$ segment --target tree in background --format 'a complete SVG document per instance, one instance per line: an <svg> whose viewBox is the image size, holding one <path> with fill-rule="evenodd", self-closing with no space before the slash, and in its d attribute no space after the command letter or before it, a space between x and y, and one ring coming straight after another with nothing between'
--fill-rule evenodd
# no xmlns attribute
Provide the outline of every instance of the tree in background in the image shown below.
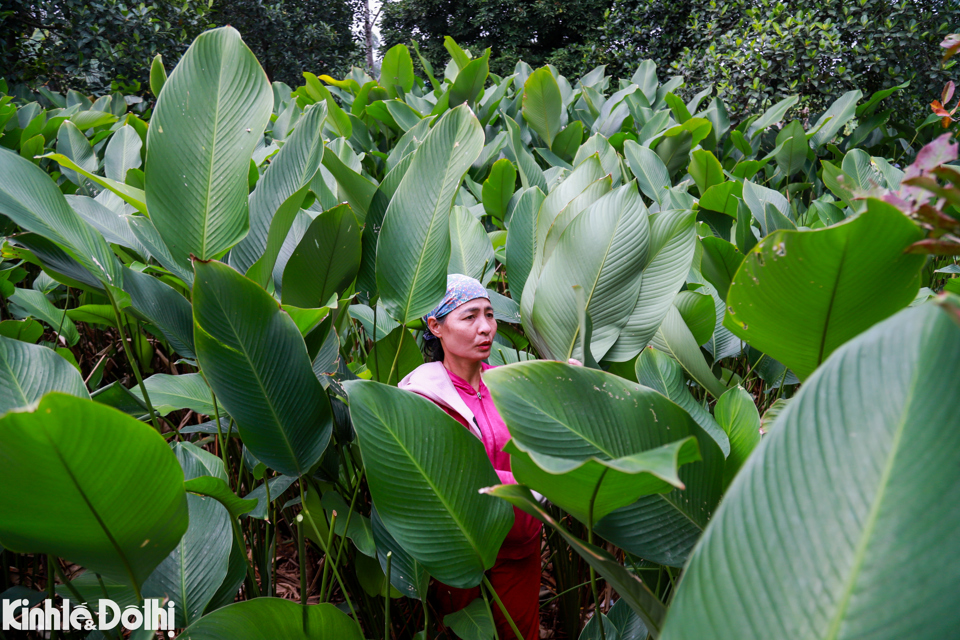
<svg viewBox="0 0 960 640"><path fill-rule="evenodd" d="M582 47L584 67L603 63L614 76L628 74L642 58L654 58L661 76L684 75L691 93L712 84L737 113L756 111L788 95L801 94L801 106L817 112L847 91L860 88L866 95L910 81L910 90L898 93L891 108L911 111L921 117L929 113L928 104L949 78L946 69L940 69L938 43L960 20L960 4L954 0L810 0L803 2L776 0L690 0L674 2L659 0L615 0L596 40Z"/></svg>
<svg viewBox="0 0 960 640"><path fill-rule="evenodd" d="M579 52L573 57L566 55L566 48L581 45L595 36L611 0L573 0L562 2L546 0L398 0L383 6L380 22L382 52L397 44L416 40L424 57L440 70L449 56L443 46L444 36L452 36L462 47L470 49L477 55L485 48L491 47L490 71L499 74L510 73L519 59L535 67L548 63L556 63L562 73L576 73L582 70L582 57Z"/></svg>
<svg viewBox="0 0 960 640"><path fill-rule="evenodd" d="M175 63L197 35L210 26L208 0L186 0L138 3L115 0L0 0L0 73L13 86L48 84L53 90L62 92L70 88L93 94L108 93L114 81L124 84L123 90L133 93L136 81L147 87L150 60L159 52L169 64Z"/></svg>
<svg viewBox="0 0 960 640"><path fill-rule="evenodd" d="M214 0L213 21L219 26L228 24L240 31L245 42L256 55L271 81L281 81L293 86L301 85L304 71L341 77L353 64L362 65L362 50L357 36L352 30L355 16L362 10L363 0Z"/></svg>

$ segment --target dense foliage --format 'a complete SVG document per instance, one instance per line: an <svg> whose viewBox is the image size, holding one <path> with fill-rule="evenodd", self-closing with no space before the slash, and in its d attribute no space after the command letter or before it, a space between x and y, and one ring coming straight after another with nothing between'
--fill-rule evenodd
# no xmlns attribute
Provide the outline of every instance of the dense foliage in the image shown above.
<svg viewBox="0 0 960 640"><path fill-rule="evenodd" d="M445 36L451 36L463 47L478 55L486 48L492 48L490 68L493 73L508 75L517 62L522 60L535 67L554 62L563 73L579 74L584 71L580 57L570 59L566 54L567 50L590 41L602 23L604 11L610 6L610 0L576 0L561 2L542 0L470 0L466 1L434 0L398 0L384 4L380 24L383 52L397 44L407 44L412 39L416 41L423 56L438 69L448 58L443 45Z"/></svg>
<svg viewBox="0 0 960 640"><path fill-rule="evenodd" d="M586 59L596 64L606 63L610 72L625 76L639 58L654 58L661 73L681 73L693 90L713 85L734 113L747 113L767 106L788 95L799 94L810 111L816 113L846 92L856 88L869 93L909 83L912 91L903 93L888 106L920 114L950 76L937 65L937 43L960 22L960 4L943 0L890 2L886 0L790 2L778 0L738 0L731 2L701 0L667 3L656 0L615 0L602 29L602 37L592 43Z"/></svg>
<svg viewBox="0 0 960 640"><path fill-rule="evenodd" d="M469 53L448 37L443 71L422 60L426 78L414 75L415 52L400 44L387 50L378 79L355 68L340 78L305 70L301 87L272 82L236 30L226 27L202 33L168 76L159 62L150 69L151 109L116 92L92 100L76 92L46 95L53 108L0 96L0 556L3 596L39 601L45 594L96 606L104 594L126 603L154 596L176 601L179 638L295 639L432 638L443 626L470 640L490 640L497 596L484 579L518 507L545 522L543 620L556 637L625 640L696 638L852 638L940 640L960 625L957 590L960 416L952 399L960 395L960 179L954 85L945 86L930 116L915 121L887 109L899 89L845 92L816 119L789 118L798 95L739 117L710 89L683 101L684 77L660 78L651 59L617 80L599 67L576 79L519 62L503 77L490 73L490 51ZM397 388L397 381L421 364L422 316L443 297L448 273L467 273L487 285L500 325L485 382L513 438L506 446L518 485L500 485L480 443L429 400ZM427 598L431 577L453 587L485 586L467 612L438 619ZM942 42L949 55L960 49L956 36Z"/></svg>

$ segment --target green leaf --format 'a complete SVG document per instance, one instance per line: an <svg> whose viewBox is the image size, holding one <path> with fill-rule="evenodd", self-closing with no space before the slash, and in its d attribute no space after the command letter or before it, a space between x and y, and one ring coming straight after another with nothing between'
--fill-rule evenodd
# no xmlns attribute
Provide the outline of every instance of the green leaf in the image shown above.
<svg viewBox="0 0 960 640"><path fill-rule="evenodd" d="M197 37L171 74L157 100L147 136L149 155L145 170L146 200L151 219L175 259L185 261L191 254L201 259L218 258L247 234L249 224L247 176L250 158L269 118L273 103L271 87L256 58L233 27L222 27L204 33Z"/></svg>
<svg viewBox="0 0 960 640"><path fill-rule="evenodd" d="M551 151L565 161L570 161L575 157L582 143L583 137L583 123L578 120L575 120L565 127L557 134L551 147Z"/></svg>
<svg viewBox="0 0 960 640"><path fill-rule="evenodd" d="M389 313L400 323L406 323L421 316L435 306L446 290L446 269L450 254L449 214L462 177L483 148L483 134L479 122L464 104L445 114L432 129L416 152L409 168L386 210L377 248L376 275L381 297Z"/></svg>
<svg viewBox="0 0 960 640"><path fill-rule="evenodd" d="M789 177L803 169L811 150L802 124L798 121L793 121L781 129L776 138L776 142L778 150L775 156L777 164L783 174Z"/></svg>
<svg viewBox="0 0 960 640"><path fill-rule="evenodd" d="M379 79L379 83L391 98L398 98L398 93L396 87L400 87L404 94L410 92L414 83L414 73L411 55L408 48L402 44L397 44L388 50L384 55L381 65L381 71Z"/></svg>
<svg viewBox="0 0 960 640"><path fill-rule="evenodd" d="M552 147L554 140L560 131L563 102L559 86L549 68L543 67L530 74L523 86L522 113L524 118L532 129L536 132L548 147Z"/></svg>
<svg viewBox="0 0 960 640"><path fill-rule="evenodd" d="M193 291L196 356L207 381L216 394L219 402L235 420L244 443L259 460L282 474L297 477L304 473L320 459L332 433L332 416L329 400L313 372L304 341L292 319L280 309L273 298L253 282L222 263L197 261Z"/></svg>
<svg viewBox="0 0 960 640"><path fill-rule="evenodd" d="M631 573L606 551L589 544L570 534L565 527L552 518L539 503L535 501L529 489L521 485L500 485L485 488L483 492L503 499L554 528L575 551L592 567L600 574L641 619L655 639L661 637L659 632L666 614L666 608L640 579Z"/></svg>
<svg viewBox="0 0 960 640"><path fill-rule="evenodd" d="M666 314L659 328L656 341L657 347L666 350L672 357L678 361L690 377L703 387L712 395L717 398L723 395L727 389L723 383L714 376L701 353L699 344L676 306L671 305Z"/></svg>
<svg viewBox="0 0 960 640"><path fill-rule="evenodd" d="M560 237L558 244L544 266L537 289L531 320L551 357L564 361L572 357L583 360L586 355L579 352L577 340L579 325L573 284L584 288L586 307L592 322L592 339L589 347L594 359L601 359L616 341L634 306L641 287L642 269L647 260L648 243L650 234L646 211L635 184L632 182L601 198L571 221ZM561 213L554 225L560 223Z"/></svg>
<svg viewBox="0 0 960 640"><path fill-rule="evenodd" d="M482 191L482 198L484 209L486 213L502 221L506 215L508 205L514 193L516 182L517 172L512 162L504 158L495 162L492 167L488 178L484 181Z"/></svg>
<svg viewBox="0 0 960 640"><path fill-rule="evenodd" d="M323 165L336 179L341 198L346 200L361 223L365 222L368 210L373 206L372 201L378 189L377 185L356 171L347 166L341 158L331 149L327 148L324 152L322 161Z"/></svg>
<svg viewBox="0 0 960 640"><path fill-rule="evenodd" d="M790 221L786 224L795 226L792 212L789 201L779 192L757 184L745 179L743 189L743 198L752 215L760 224L762 234L765 236L782 227L779 221L782 217Z"/></svg>
<svg viewBox="0 0 960 640"><path fill-rule="evenodd" d="M41 320L61 336L67 345L74 346L79 340L79 334L72 320L66 315L65 310L56 308L42 292L38 290L18 288L9 300L26 311L31 316Z"/></svg>
<svg viewBox="0 0 960 640"><path fill-rule="evenodd" d="M388 552L392 553L391 562L391 584L403 595L423 601L427 596L429 576L423 566L412 557L389 533L380 518L374 505L371 509L371 524L378 558L382 569L386 569L386 556Z"/></svg>
<svg viewBox="0 0 960 640"><path fill-rule="evenodd" d="M67 317L76 322L84 322L90 324L97 324L109 327L116 327L116 322L112 307L108 304L102 305L84 305L71 309L66 309Z"/></svg>
<svg viewBox="0 0 960 640"><path fill-rule="evenodd" d="M444 617L443 624L453 630L462 640L492 640L496 634L494 621L487 603L481 598L477 598L465 607Z"/></svg>
<svg viewBox="0 0 960 640"><path fill-rule="evenodd" d="M249 198L250 231L240 243L231 250L228 263L239 271L247 273L262 286L266 286L283 242L306 195L305 187L310 184L319 167L324 151L321 129L326 113L325 106L309 106L279 152L275 155Z"/></svg>
<svg viewBox="0 0 960 640"><path fill-rule="evenodd" d="M490 49L488 48L482 57L473 60L460 70L453 84L450 88L449 101L449 107L453 108L464 103L474 105L477 98L482 91L489 73L489 65Z"/></svg>
<svg viewBox="0 0 960 640"><path fill-rule="evenodd" d="M512 524L512 511L505 503L489 500L478 493L479 489L497 483L498 479L479 440L431 401L412 393L370 381L357 380L343 383L350 397L350 413L359 441L371 493L383 523L392 536L438 580L456 588L469 588L479 584L485 570L493 565L499 548Z"/></svg>
<svg viewBox="0 0 960 640"><path fill-rule="evenodd" d="M724 182L724 174L723 169L719 162L712 152L703 149L699 149L692 152L688 171L693 178L701 194L705 194L708 189Z"/></svg>
<svg viewBox="0 0 960 640"><path fill-rule="evenodd" d="M666 196L666 191L672 186L667 168L658 154L646 147L641 146L632 140L624 142L624 156L631 170L636 177L641 190L645 195L658 204L663 204L663 200Z"/></svg>
<svg viewBox="0 0 960 640"><path fill-rule="evenodd" d="M121 183L125 181L127 173L130 169L141 167L141 150L143 143L139 135L132 126L123 126L114 133L107 144L104 156L104 171L107 178Z"/></svg>
<svg viewBox="0 0 960 640"><path fill-rule="evenodd" d="M360 265L361 251L361 228L349 205L342 204L319 215L313 220L287 262L283 274L282 303L305 308L316 308L324 305L333 295L344 293L356 277Z"/></svg>
<svg viewBox="0 0 960 640"><path fill-rule="evenodd" d="M708 237L701 240L703 251L701 262L701 270L703 275L716 289L721 298L725 300L732 280L744 257L737 247L723 239L712 237Z"/></svg>
<svg viewBox="0 0 960 640"><path fill-rule="evenodd" d="M5 176L0 188L0 212L25 230L31 231L55 243L68 252L70 256L98 279L119 286L122 282L119 262L101 235L79 216L69 205L61 192L47 174L35 164L5 149L0 148L0 175Z"/></svg>
<svg viewBox="0 0 960 640"><path fill-rule="evenodd" d="M21 321L15 320L8 320L0 321L0 336L9 338L28 343L37 343L42 336L44 331L43 327L40 323L33 319L29 318Z"/></svg>
<svg viewBox="0 0 960 640"><path fill-rule="evenodd" d="M199 618L227 575L230 554L233 543L231 520L226 508L216 500L188 493L187 500L190 525L175 549L161 563L144 584L144 593L149 597L168 598L176 603L174 624L178 627L184 627ZM222 461L211 454L188 442L174 444L174 451L182 467L185 480L219 475L222 482L226 477Z"/></svg>
<svg viewBox="0 0 960 640"><path fill-rule="evenodd" d="M191 374L171 375L158 373L145 379L144 384L150 397L151 402L155 410L164 415L176 410L187 408L200 415L214 416L214 408L210 389L204 380L202 374ZM137 397L144 400L138 385L129 390Z"/></svg>
<svg viewBox="0 0 960 640"><path fill-rule="evenodd" d="M863 95L860 90L854 90L846 93L838 99L824 112L813 126L812 129L817 131L811 139L811 143L815 149L831 141L838 132L855 116L857 103Z"/></svg>
<svg viewBox="0 0 960 640"><path fill-rule="evenodd" d="M251 511L257 507L257 500L253 499L240 498L234 493L223 479L210 476L198 476L185 482L184 487L187 492L214 498L226 508L232 519L237 519L242 515Z"/></svg>
<svg viewBox="0 0 960 640"><path fill-rule="evenodd" d="M151 64L149 76L149 84L151 92L155 97L159 96L164 85L167 79L167 75L163 65L162 56L158 53L154 58Z"/></svg>
<svg viewBox="0 0 960 640"><path fill-rule="evenodd" d="M729 438L707 409L695 400L691 394L682 369L677 362L666 354L655 349L649 348L641 352L635 364L635 373L640 384L655 390L662 394L684 409L717 444L725 456L729 455L730 449Z"/></svg>
<svg viewBox="0 0 960 640"><path fill-rule="evenodd" d="M714 185L708 188L701 196L699 200L699 208L723 213L734 218L738 218L738 200L742 198L743 188L742 183L730 181Z"/></svg>
<svg viewBox="0 0 960 640"><path fill-rule="evenodd" d="M514 299L520 299L535 260L536 248L536 231L538 215L545 198L544 194L539 188L531 187L522 193L512 213L508 230L505 250L507 259L506 270L511 293Z"/></svg>
<svg viewBox="0 0 960 640"><path fill-rule="evenodd" d="M662 634L665 640L692 638L854 638L889 640L909 635L920 640L947 638L958 623L958 598L952 584L958 564L956 529L960 524L960 514L949 506L960 500L960 471L953 461L960 440L960 415L946 399L960 394L960 328L935 304L906 309L837 349L805 383L777 420L776 427L743 466L688 564ZM890 589L883 586L911 575L916 588ZM929 568L915 575L918 566Z"/></svg>
<svg viewBox="0 0 960 640"><path fill-rule="evenodd" d="M444 46L450 54L453 61L457 68L458 72L463 69L469 64L470 58L464 50L457 44L453 38L449 36L444 36Z"/></svg>
<svg viewBox="0 0 960 640"><path fill-rule="evenodd" d="M193 327L193 314L190 302L182 295L159 279L137 271L124 269L124 291L130 295L131 306L125 310L157 327L177 354L186 358L195 359Z"/></svg>
<svg viewBox="0 0 960 640"><path fill-rule="evenodd" d="M34 409L8 413L0 419L0 481L8 490L0 493L0 543L12 552L54 554L136 589L177 544L187 529L187 504L181 469L165 440L148 425L98 403L55 392L46 395ZM132 500L131 490L150 496L150 500ZM70 522L71 535L64 536L63 522Z"/></svg>
<svg viewBox="0 0 960 640"><path fill-rule="evenodd" d="M717 421L728 435L730 439L731 450L724 468L724 486L728 485L761 439L761 421L753 398L741 385L729 390L719 398L714 408L714 414Z"/></svg>
<svg viewBox="0 0 960 640"><path fill-rule="evenodd" d="M717 320L714 301L710 294L691 290L686 290L678 293L673 302L698 345L705 345L713 335Z"/></svg>
<svg viewBox="0 0 960 640"><path fill-rule="evenodd" d="M450 227L451 253L447 270L448 274L463 274L477 279L485 286L493 276L496 265L494 252L490 238L479 220L465 207L455 206L450 215Z"/></svg>
<svg viewBox="0 0 960 640"><path fill-rule="evenodd" d="M696 244L695 215L692 211L666 210L650 218L650 242L639 294L629 318L621 330L617 340L606 355L607 360L621 362L633 359L652 339L671 306L673 299L684 281L692 263Z"/></svg>
<svg viewBox="0 0 960 640"><path fill-rule="evenodd" d="M762 132L767 128L783 119L788 110L796 104L799 100L799 96L791 96L775 104L766 111L755 121L749 126L748 137L752 139ZM749 157L750 153L743 154Z"/></svg>
<svg viewBox="0 0 960 640"><path fill-rule="evenodd" d="M595 520L648 494L667 492L683 485L676 473L677 466L700 459L697 442L691 437L692 419L675 404L656 392L606 372L549 361L530 361L486 371L484 380L513 438L506 448L512 455L512 469L518 481L541 493L585 523Z"/></svg>
<svg viewBox="0 0 960 640"><path fill-rule="evenodd" d="M358 623L329 603L303 606L282 598L262 597L229 605L206 615L183 631L178 637L183 640L274 640L279 637L288 640L363 640L363 634Z"/></svg>
<svg viewBox="0 0 960 640"><path fill-rule="evenodd" d="M15 409L26 407L37 401L48 392L55 391L83 398L89 398L89 394L78 371L51 349L0 335L0 415Z"/></svg>
<svg viewBox="0 0 960 640"><path fill-rule="evenodd" d="M403 326L397 326L387 335L377 341L370 352L367 361L367 365L371 372L374 380L394 386L408 374L423 363L423 357L416 343L416 339Z"/></svg>
<svg viewBox="0 0 960 640"><path fill-rule="evenodd" d="M791 368L802 381L838 346L912 302L920 286L920 270L925 260L923 256L903 254L905 248L923 237L923 233L905 216L890 205L871 198L865 213L825 229L797 231L778 231L765 238L748 254L733 280L727 298L728 308L723 325L756 348Z"/></svg>

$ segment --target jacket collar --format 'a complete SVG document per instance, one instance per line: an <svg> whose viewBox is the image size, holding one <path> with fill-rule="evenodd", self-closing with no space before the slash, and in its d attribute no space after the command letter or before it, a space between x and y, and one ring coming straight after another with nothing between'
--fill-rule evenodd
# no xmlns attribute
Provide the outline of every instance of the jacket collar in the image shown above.
<svg viewBox="0 0 960 640"><path fill-rule="evenodd" d="M460 415L469 426L470 431L477 437L481 437L479 429L476 424L475 416L463 400L453 383L442 362L433 362L421 365L402 379L399 383L398 387L418 394L427 398L441 406L451 410Z"/></svg>

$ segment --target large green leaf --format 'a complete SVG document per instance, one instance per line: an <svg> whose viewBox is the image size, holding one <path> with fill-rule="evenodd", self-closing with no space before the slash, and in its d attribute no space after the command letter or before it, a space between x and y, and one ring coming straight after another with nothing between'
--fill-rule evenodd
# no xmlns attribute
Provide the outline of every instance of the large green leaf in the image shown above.
<svg viewBox="0 0 960 640"><path fill-rule="evenodd" d="M90 398L79 371L66 360L51 349L0 335L0 415L12 410L28 406L50 391L56 391L84 398Z"/></svg>
<svg viewBox="0 0 960 640"><path fill-rule="evenodd" d="M374 505L371 509L371 523L378 559L382 569L386 569L386 554L391 552L391 584L402 594L408 597L422 600L426 599L429 580L429 575L421 564L408 553L403 548L390 534L380 519Z"/></svg>
<svg viewBox="0 0 960 640"><path fill-rule="evenodd" d="M492 640L496 635L496 630L490 607L483 599L477 598L467 606L453 613L446 615L443 620L444 626L448 627L456 633L458 638L465 640Z"/></svg>
<svg viewBox="0 0 960 640"><path fill-rule="evenodd" d="M114 132L107 144L104 156L104 171L106 177L120 183L125 182L128 170L141 167L141 150L143 143L139 135L132 126L126 125Z"/></svg>
<svg viewBox="0 0 960 640"><path fill-rule="evenodd" d="M514 299L520 299L534 262L536 250L536 234L537 216L546 195L538 188L531 187L522 193L513 211L506 241L507 273L510 289Z"/></svg>
<svg viewBox="0 0 960 640"><path fill-rule="evenodd" d="M70 317L66 315L65 310L56 308L49 300L43 292L32 289L17 288L13 294L9 297L9 301L24 310L31 316L44 322L48 325L71 347L79 341L79 334L76 327Z"/></svg>
<svg viewBox="0 0 960 640"><path fill-rule="evenodd" d="M171 375L159 373L145 379L144 384L150 397L154 409L164 416L172 411L188 408L201 415L214 416L215 412L210 389L201 374L191 374ZM139 386L129 389L133 395L143 400Z"/></svg>
<svg viewBox="0 0 960 640"><path fill-rule="evenodd" d="M409 168L386 210L377 248L376 270L377 282L385 307L398 322L407 323L432 309L443 296L446 289L446 269L450 254L449 215L459 185L468 168L479 155L483 146L483 134L479 122L465 104L445 114L433 128L416 152Z"/></svg>
<svg viewBox="0 0 960 640"><path fill-rule="evenodd" d="M954 460L960 441L960 414L948 399L960 394L960 328L934 304L905 310L837 349L782 411L773 429L741 469L688 565L668 617L663 638L806 638L891 640L908 636L919 640L949 638L960 623L960 599L953 583L960 565L956 532L960 524L960 470Z"/></svg>
<svg viewBox="0 0 960 640"><path fill-rule="evenodd" d="M860 90L854 90L846 93L834 102L820 117L810 130L816 131L811 140L815 149L831 141L834 137L856 113L856 105L863 95Z"/></svg>
<svg viewBox="0 0 960 640"><path fill-rule="evenodd" d="M726 386L716 378L706 361L702 353L698 342L677 306L672 304L668 310L654 339L654 343L657 348L665 351L678 361L691 378L702 386L712 395L717 398L721 397L727 390Z"/></svg>
<svg viewBox="0 0 960 640"><path fill-rule="evenodd" d="M596 360L601 359L616 340L634 307L641 285L649 238L648 216L635 184L632 182L601 198L571 221L543 269L537 289L532 318L538 333L546 344L551 357L562 360L574 357L583 360L585 355L579 352L577 339L579 322L573 285L583 286L587 308L592 324L591 353Z"/></svg>
<svg viewBox="0 0 960 640"><path fill-rule="evenodd" d="M686 411L709 436L715 440L725 456L729 455L731 446L729 438L726 433L706 408L696 401L691 394L682 369L678 362L665 353L648 347L641 352L635 363L635 373L640 384L653 389L666 396Z"/></svg>
<svg viewBox="0 0 960 640"><path fill-rule="evenodd" d="M181 640L275 640L280 637L286 640L363 640L364 636L358 623L331 604L325 603L305 606L280 598L264 597L236 603L214 611L194 623L178 636Z"/></svg>
<svg viewBox="0 0 960 640"><path fill-rule="evenodd" d="M144 591L147 597L169 598L175 602L175 627L184 627L199 618L227 575L233 536L230 517L226 508L215 499L192 494L187 494L189 526L177 546L144 583ZM188 481L198 477L217 477L221 480L227 480L222 460L186 441L174 444L174 451L183 470L184 479Z"/></svg>
<svg viewBox="0 0 960 640"><path fill-rule="evenodd" d="M496 266L494 251L490 239L481 222L465 207L455 206L450 215L451 254L448 264L448 274L463 274L477 279L485 286L492 277Z"/></svg>
<svg viewBox="0 0 960 640"><path fill-rule="evenodd" d="M684 281L692 263L696 245L695 212L682 210L667 210L653 216L650 221L650 238L647 262L644 269L640 291L630 316L621 330L617 339L606 355L606 359L619 362L631 360L650 342L671 306L673 299Z"/></svg>
<svg viewBox="0 0 960 640"><path fill-rule="evenodd" d="M512 162L504 158L495 162L492 167L488 178L484 181L482 189L482 198L484 209L489 215L501 220L505 218L508 206L514 193L517 175L517 171Z"/></svg>
<svg viewBox="0 0 960 640"><path fill-rule="evenodd" d="M384 336L377 335L378 339L370 351L367 361L367 365L374 380L385 384L396 385L409 373L423 364L423 356L411 332L404 327L397 326L388 334Z"/></svg>
<svg viewBox="0 0 960 640"><path fill-rule="evenodd" d="M454 587L469 588L480 584L484 571L493 565L500 546L512 524L512 511L504 502L490 500L479 494L479 489L498 483L498 479L479 440L431 401L409 392L371 381L356 380L343 383L350 397L350 414L357 433L371 493L382 522L393 538L441 582Z"/></svg>
<svg viewBox="0 0 960 640"><path fill-rule="evenodd" d="M73 210L48 174L31 162L0 146L0 175L4 176L0 189L0 212L25 230L31 231L57 244L99 280L118 286L122 284L121 266L102 236Z"/></svg>
<svg viewBox="0 0 960 640"><path fill-rule="evenodd" d="M282 302L303 308L317 308L323 306L335 294L342 294L355 279L360 265L361 253L361 233L360 224L347 204L342 204L319 215L313 220L287 262L283 273Z"/></svg>
<svg viewBox="0 0 960 640"><path fill-rule="evenodd" d="M755 347L791 368L802 381L838 346L912 302L920 286L920 271L925 261L924 256L903 254L905 248L923 237L923 232L891 205L871 199L866 212L826 229L795 231L778 231L766 237L746 256L731 285L727 298L728 308L723 325Z"/></svg>
<svg viewBox="0 0 960 640"><path fill-rule="evenodd" d="M311 182L319 167L324 151L321 129L326 113L325 105L309 106L297 123L296 127L279 152L275 155L249 198L250 233L230 252L229 264L239 271L246 273L257 263L257 276L253 278L264 286L268 281L267 276L272 270L281 246L306 195L303 188Z"/></svg>
<svg viewBox="0 0 960 640"><path fill-rule="evenodd" d="M403 44L397 44L391 48L384 54L380 69L379 83L386 91L390 98L398 97L397 86L405 94L411 90L414 83L414 71L409 49Z"/></svg>
<svg viewBox="0 0 960 640"><path fill-rule="evenodd" d="M183 357L195 359L192 310L190 302L182 295L159 279L127 268L124 272L124 291L130 295L131 306L127 310L157 327L178 355Z"/></svg>
<svg viewBox="0 0 960 640"><path fill-rule="evenodd" d="M235 420L244 443L259 460L284 475L300 476L319 460L328 443L332 430L332 414L328 398L312 369L305 343L293 320L279 307L274 299L256 284L222 263L197 261L193 292L196 354L203 372L219 401Z"/></svg>
<svg viewBox="0 0 960 640"><path fill-rule="evenodd" d="M192 44L164 84L156 105L147 134L148 155L145 170L146 200L151 219L175 259L183 261L191 254L201 259L217 258L243 238L249 229L247 177L251 155L269 119L273 101L269 81L253 54L233 27L223 27L202 33Z"/></svg>
<svg viewBox="0 0 960 640"><path fill-rule="evenodd" d="M523 86L522 113L524 118L533 130L537 132L548 148L552 146L553 142L560 130L563 102L559 86L556 80L548 67L543 67L530 74Z"/></svg>
<svg viewBox="0 0 960 640"><path fill-rule="evenodd" d="M449 99L449 106L452 108L464 103L474 105L477 98L483 88L489 73L489 63L490 51L489 47L481 57L473 60L459 71L455 80L450 88Z"/></svg>
<svg viewBox="0 0 960 640"><path fill-rule="evenodd" d="M585 522L590 520L591 509L596 520L646 494L666 492L683 484L676 474L676 466L699 459L696 441L690 437L696 425L686 412L657 392L606 372L549 361L530 361L490 370L484 374L484 380L513 438L509 444L513 471L517 478Z"/></svg>
<svg viewBox="0 0 960 640"><path fill-rule="evenodd" d="M61 557L136 589L169 553L187 530L187 503L180 466L164 439L151 427L109 407L61 393L49 393L34 409L8 413L0 419L0 481L6 490L0 493L0 544L16 553L44 553Z"/></svg>
<svg viewBox="0 0 960 640"><path fill-rule="evenodd" d="M761 440L761 420L753 398L742 386L728 389L718 400L714 409L715 418L730 438L730 452L724 470L724 485L728 484Z"/></svg>

